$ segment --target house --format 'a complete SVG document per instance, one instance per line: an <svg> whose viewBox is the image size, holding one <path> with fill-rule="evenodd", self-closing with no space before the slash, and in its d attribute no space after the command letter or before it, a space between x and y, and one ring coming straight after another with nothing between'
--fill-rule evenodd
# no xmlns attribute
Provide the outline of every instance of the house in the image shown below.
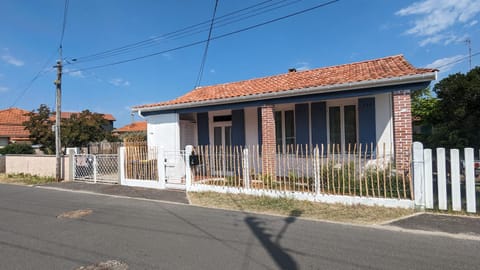
<svg viewBox="0 0 480 270"><path fill-rule="evenodd" d="M9 109L0 110L0 147L6 146L7 144L17 142L29 142L29 133L23 125L23 122L28 121L28 115L29 111L17 108L7 108Z"/></svg>
<svg viewBox="0 0 480 270"><path fill-rule="evenodd" d="M104 129L109 132L113 131L113 124L116 120L113 116L112 114L104 114L98 113L102 115L105 120L107 120L106 126L105 124L103 127ZM77 116L77 117L82 113L80 112L61 112L61 119L69 119L73 116ZM55 112L52 112L53 115L49 118L53 121L55 121Z"/></svg>
<svg viewBox="0 0 480 270"><path fill-rule="evenodd" d="M137 106L132 109L147 120L147 143L152 146L161 146L168 150L177 151L188 145L261 145L262 156L262 167L274 166L277 147L293 144L300 145L310 145L335 144L343 153L349 144L375 145L373 151L389 151L397 166L407 168L410 149L412 141L412 126L410 96L411 91L427 87L436 77L436 69L415 68L401 54L377 59L303 71L290 70L286 73L272 76L197 88L178 98L164 102Z"/></svg>
<svg viewBox="0 0 480 270"><path fill-rule="evenodd" d="M18 108L7 108L9 109L0 110L0 148L10 143L15 143L19 142L30 143L29 132L25 127L23 123L29 120L28 114L31 112L29 111ZM110 114L103 114L104 119L107 119L107 124L103 127L108 131L113 131L113 122L117 120ZM61 119L68 119L74 115L80 114L76 112L61 112ZM55 117L53 114L49 120L55 121Z"/></svg>
<svg viewBox="0 0 480 270"><path fill-rule="evenodd" d="M145 121L137 121L124 126L114 130L112 134L122 137L132 134L136 135L137 134L147 134L147 122Z"/></svg>

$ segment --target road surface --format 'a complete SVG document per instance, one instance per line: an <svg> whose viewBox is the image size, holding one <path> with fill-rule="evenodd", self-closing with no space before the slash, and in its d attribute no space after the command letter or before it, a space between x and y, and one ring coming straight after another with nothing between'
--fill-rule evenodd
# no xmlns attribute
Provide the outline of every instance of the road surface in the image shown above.
<svg viewBox="0 0 480 270"><path fill-rule="evenodd" d="M100 262L115 260L128 265L130 269L480 269L480 241L456 239L442 236L415 234L364 227L303 220L292 217L286 218L201 208L190 206L103 196L10 185L0 185L0 269L74 269ZM63 213L75 210L89 210L85 216L74 218L57 218Z"/></svg>

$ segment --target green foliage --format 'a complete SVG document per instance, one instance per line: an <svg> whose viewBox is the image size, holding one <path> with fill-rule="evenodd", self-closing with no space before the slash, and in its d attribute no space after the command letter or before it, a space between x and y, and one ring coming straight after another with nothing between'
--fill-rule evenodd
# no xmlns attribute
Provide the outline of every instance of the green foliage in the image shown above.
<svg viewBox="0 0 480 270"><path fill-rule="evenodd" d="M105 140L113 141L115 139L107 129L108 121L104 119L102 114L93 113L88 110L85 110L78 114L74 114L68 119L61 119L61 137L62 147L80 147L87 146L89 142L97 142ZM42 104L37 111L33 111L29 114L30 120L24 123L25 128L30 131L30 139L33 144L38 144L42 145L42 149L45 153L50 154L55 152L55 139L52 127L55 123L53 119L51 111L46 105Z"/></svg>
<svg viewBox="0 0 480 270"><path fill-rule="evenodd" d="M33 144L38 144L42 145L42 149L45 153L50 154L55 152L55 145L54 134L52 131L52 127L54 123L50 118L51 112L47 105L41 104L37 112L33 111L28 114L29 118L29 121L24 122L25 129L30 132L29 138Z"/></svg>
<svg viewBox="0 0 480 270"><path fill-rule="evenodd" d="M435 85L434 90L439 100L438 108L435 112L435 118L433 119L434 131L432 135L432 140L438 145L449 148L458 147L458 148L469 147L480 148L480 67L476 67L466 74L457 73L445 78Z"/></svg>
<svg viewBox="0 0 480 270"><path fill-rule="evenodd" d="M433 127L431 133L422 134L413 138L422 142L428 147L435 147L458 148L469 147L480 148L480 67L476 67L466 74L457 73L443 79L434 86L433 90L436 95L436 97L427 89L412 93L412 114L414 119L418 119L420 125Z"/></svg>
<svg viewBox="0 0 480 270"><path fill-rule="evenodd" d="M0 149L0 154L4 155L9 154L33 154L34 152L33 148L28 144L22 143L16 143L14 144L10 144Z"/></svg>

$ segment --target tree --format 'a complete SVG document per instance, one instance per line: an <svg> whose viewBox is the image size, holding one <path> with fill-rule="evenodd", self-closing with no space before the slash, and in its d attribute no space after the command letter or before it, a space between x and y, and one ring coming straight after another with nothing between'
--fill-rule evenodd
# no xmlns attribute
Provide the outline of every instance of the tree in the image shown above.
<svg viewBox="0 0 480 270"><path fill-rule="evenodd" d="M427 146L431 146L432 142L431 137L433 129L433 122L438 106L439 100L434 96L430 88L423 89L412 92L411 99L411 103L412 115L414 127L417 127L422 131L418 132L414 132L413 137L414 141L419 141L423 142Z"/></svg>
<svg viewBox="0 0 480 270"><path fill-rule="evenodd" d="M443 79L435 85L433 90L436 94L438 99L438 103L432 111L430 120L434 127L431 139L438 146L453 148L473 147L480 148L480 67L476 67L466 74L457 73Z"/></svg>
<svg viewBox="0 0 480 270"><path fill-rule="evenodd" d="M43 104L37 109L37 112L33 111L28 114L29 120L24 123L25 129L30 132L29 138L33 144L38 144L42 145L41 149L47 154L51 154L55 152L55 144L54 135L52 130L53 122L50 118L51 112L47 105Z"/></svg>
<svg viewBox="0 0 480 270"><path fill-rule="evenodd" d="M70 118L61 120L61 137L62 147L80 147L88 145L89 142L98 142L104 140L112 140L111 133L105 129L108 123L102 114L93 113L88 110L85 110L77 114L72 114ZM24 123L26 129L30 131L30 138L33 144L42 144L42 149L45 153L50 154L55 152L55 137L52 128L54 121L50 109L42 103L36 113L35 110L28 114L30 120Z"/></svg>
<svg viewBox="0 0 480 270"><path fill-rule="evenodd" d="M110 132L106 131L105 126L109 123L104 118L102 114L93 113L88 110L85 110L78 114L74 114L68 119L64 119L62 122L61 137L62 135L62 146L70 147L74 147L87 146L89 142L98 142L107 139L108 141L111 136Z"/></svg>
<svg viewBox="0 0 480 270"><path fill-rule="evenodd" d="M24 143L16 143L14 144L10 144L0 149L0 154L4 155L9 154L33 154L34 152L33 148L28 144Z"/></svg>

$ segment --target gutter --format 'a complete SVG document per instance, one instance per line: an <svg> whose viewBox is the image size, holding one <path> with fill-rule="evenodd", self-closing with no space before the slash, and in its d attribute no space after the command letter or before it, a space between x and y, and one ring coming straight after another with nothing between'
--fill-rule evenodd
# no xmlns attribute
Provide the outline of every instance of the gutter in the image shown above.
<svg viewBox="0 0 480 270"><path fill-rule="evenodd" d="M296 96L334 92L341 91L356 90L364 88L378 87L412 83L416 83L434 80L437 80L437 72L430 72L432 73L419 74L390 78L381 79L377 80L356 82L332 85L296 89L270 93L266 93L220 99L209 100L160 106L140 108L133 108L132 111L137 111L140 117L145 118L141 113L146 112L181 109L193 107L198 107L229 104L233 103L253 101L272 99Z"/></svg>

